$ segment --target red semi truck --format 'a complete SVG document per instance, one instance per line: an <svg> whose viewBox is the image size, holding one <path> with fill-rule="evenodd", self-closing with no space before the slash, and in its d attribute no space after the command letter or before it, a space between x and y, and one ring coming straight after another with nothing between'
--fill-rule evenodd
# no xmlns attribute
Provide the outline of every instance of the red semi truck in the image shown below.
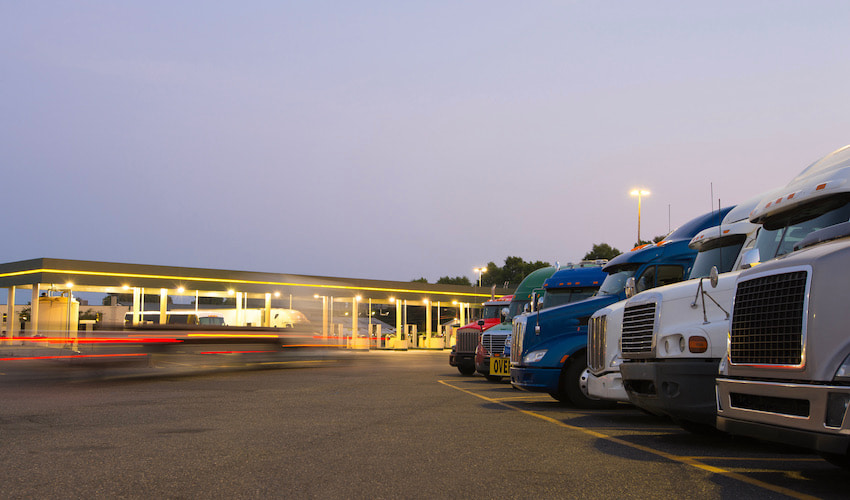
<svg viewBox="0 0 850 500"><path fill-rule="evenodd" d="M451 366L456 366L462 375L471 375L475 373L475 352L480 340L481 333L492 327L500 324L503 320L503 309L508 308L514 295L507 295L484 303L482 318L457 329L456 334L456 342L451 351L449 362Z"/></svg>

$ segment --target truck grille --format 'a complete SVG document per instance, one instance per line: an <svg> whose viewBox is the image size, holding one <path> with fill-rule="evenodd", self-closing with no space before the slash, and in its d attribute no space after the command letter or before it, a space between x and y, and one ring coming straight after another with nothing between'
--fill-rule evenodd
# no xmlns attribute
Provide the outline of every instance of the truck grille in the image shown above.
<svg viewBox="0 0 850 500"><path fill-rule="evenodd" d="M456 336L456 353L474 353L478 345L481 331L477 329L465 328L457 329Z"/></svg>
<svg viewBox="0 0 850 500"><path fill-rule="evenodd" d="M588 366L592 371L597 372L604 369L605 365L606 342L607 320L607 315L602 315L591 318L589 324L588 349Z"/></svg>
<svg viewBox="0 0 850 500"><path fill-rule="evenodd" d="M508 334L488 334L482 335L482 344L485 350L492 356L498 355L501 356L504 352L505 342L507 338Z"/></svg>
<svg viewBox="0 0 850 500"><path fill-rule="evenodd" d="M511 350L510 359L511 363L520 363L522 356L522 351L523 339L526 327L526 322L514 322L511 343Z"/></svg>
<svg viewBox="0 0 850 500"><path fill-rule="evenodd" d="M737 364L780 365L801 366L803 361L803 328L805 308L806 288L808 274L805 270L766 276L739 282L736 293L730 333L730 362Z"/></svg>
<svg viewBox="0 0 850 500"><path fill-rule="evenodd" d="M656 303L649 303L624 307L621 343L621 349L624 358L644 357L652 353L653 349L653 339L656 310Z"/></svg>

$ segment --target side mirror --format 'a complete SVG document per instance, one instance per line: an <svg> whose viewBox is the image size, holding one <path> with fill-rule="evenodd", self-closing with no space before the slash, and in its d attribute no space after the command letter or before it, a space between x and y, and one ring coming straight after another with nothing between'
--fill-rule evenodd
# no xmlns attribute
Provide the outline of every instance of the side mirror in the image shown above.
<svg viewBox="0 0 850 500"><path fill-rule="evenodd" d="M505 317L506 318L509 316L510 312L509 308L506 307L501 309L501 316Z"/></svg>
<svg viewBox="0 0 850 500"><path fill-rule="evenodd" d="M634 277L630 277L626 280L625 289L625 294L627 298L630 298L636 294L636 282Z"/></svg>
<svg viewBox="0 0 850 500"><path fill-rule="evenodd" d="M742 257L741 262L741 269L748 269L757 265L760 261L760 256L759 251L756 247L746 251Z"/></svg>
<svg viewBox="0 0 850 500"><path fill-rule="evenodd" d="M718 276L718 270L716 266L712 266L710 273L709 280L710 278L710 284L712 288L716 288L718 281L719 277Z"/></svg>

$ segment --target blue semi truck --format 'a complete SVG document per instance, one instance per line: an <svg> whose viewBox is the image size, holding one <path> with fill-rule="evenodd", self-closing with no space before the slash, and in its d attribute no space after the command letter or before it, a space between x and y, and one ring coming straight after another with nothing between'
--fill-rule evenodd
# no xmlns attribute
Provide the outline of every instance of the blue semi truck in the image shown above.
<svg viewBox="0 0 850 500"><path fill-rule="evenodd" d="M531 312L584 300L594 295L607 275L601 270L606 260L582 261L576 264L571 263L559 268L553 275L544 281L542 287L531 290L530 301L526 307ZM509 367L510 345L510 335L512 331L512 323L508 321L499 326L502 328L482 333L482 344L479 348L483 359L478 362L482 372L490 381L499 381L503 377L509 376ZM505 362L497 365L491 360L502 357Z"/></svg>
<svg viewBox="0 0 850 500"><path fill-rule="evenodd" d="M514 318L510 351L511 359L511 382L514 388L536 392L546 392L559 401L583 408L609 407L613 402L591 399L581 388L587 377L587 361L586 357L588 324L590 317L599 309L626 299L626 283L633 277L636 292L684 280L689 273L697 252L688 247L690 240L699 232L709 227L718 225L732 207L699 216L678 228L659 243L646 246L615 257L602 269L608 274L596 295L586 300L548 309Z"/></svg>

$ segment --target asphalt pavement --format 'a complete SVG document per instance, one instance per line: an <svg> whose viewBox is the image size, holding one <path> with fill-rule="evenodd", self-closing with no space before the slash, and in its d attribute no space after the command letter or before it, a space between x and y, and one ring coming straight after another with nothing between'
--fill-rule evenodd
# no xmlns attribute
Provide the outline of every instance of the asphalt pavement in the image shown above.
<svg viewBox="0 0 850 500"><path fill-rule="evenodd" d="M0 364L0 443L0 498L602 498L846 498L847 474L808 452L744 439L689 434L667 421L646 415L626 404L615 410L578 410L560 405L548 396L514 391L507 382L492 383L479 376L464 377L448 364L448 352L408 351L253 359L219 357L160 359L154 364L77 366L58 363Z"/></svg>

